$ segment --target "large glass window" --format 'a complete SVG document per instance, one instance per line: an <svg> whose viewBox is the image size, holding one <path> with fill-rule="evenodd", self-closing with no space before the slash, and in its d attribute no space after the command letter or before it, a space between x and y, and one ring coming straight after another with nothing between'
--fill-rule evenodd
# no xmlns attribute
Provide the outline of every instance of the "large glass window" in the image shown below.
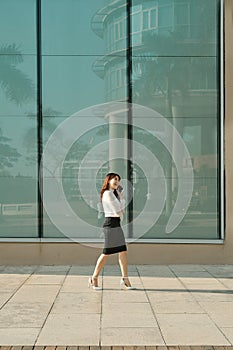
<svg viewBox="0 0 233 350"><path fill-rule="evenodd" d="M65 0L0 0L0 28L1 32L0 51L0 103L0 237L40 237L39 232L45 238L101 239L101 227L103 219L98 194L105 174L111 170L121 173L127 207L123 222L126 226L126 236L143 240L170 239L216 239L220 237L220 185L221 180L220 157L221 116L220 111L220 0L132 0L130 9L127 1ZM47 213L46 202L43 217L38 225L38 143L42 148L48 162L40 175L52 213ZM167 226L175 208L174 226L168 231ZM178 205L180 194L183 199L190 196L185 205ZM185 181L192 168L192 184ZM123 103L123 109L116 113L117 103ZM73 215L80 219L77 225ZM134 218L132 226L126 225ZM113 112L108 106L113 103Z"/></svg>

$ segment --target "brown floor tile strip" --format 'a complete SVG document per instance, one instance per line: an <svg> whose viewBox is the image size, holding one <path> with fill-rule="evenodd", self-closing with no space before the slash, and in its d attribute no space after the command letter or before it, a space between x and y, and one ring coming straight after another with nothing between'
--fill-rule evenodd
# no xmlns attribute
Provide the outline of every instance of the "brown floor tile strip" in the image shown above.
<svg viewBox="0 0 233 350"><path fill-rule="evenodd" d="M0 350L233 350L233 346L89 346L34 346L0 346Z"/></svg>
<svg viewBox="0 0 233 350"><path fill-rule="evenodd" d="M190 346L191 350L214 350L213 346Z"/></svg>

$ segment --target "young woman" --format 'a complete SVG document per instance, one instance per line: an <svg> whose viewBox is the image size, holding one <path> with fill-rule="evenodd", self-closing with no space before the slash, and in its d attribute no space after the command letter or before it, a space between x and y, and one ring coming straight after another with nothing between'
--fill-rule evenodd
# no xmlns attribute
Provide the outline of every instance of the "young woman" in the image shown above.
<svg viewBox="0 0 233 350"><path fill-rule="evenodd" d="M128 278L127 255L127 251L126 244L124 236L120 223L121 217L123 213L122 196L121 192L118 189L121 177L115 173L110 173L106 175L100 194L100 199L102 203L105 215L105 221L103 227L105 240L103 252L99 257L97 261L95 269L93 275L89 279L88 285L96 290L101 289L98 285L98 277L102 269L106 262L109 255L117 253L119 254L119 264L121 269L122 277L120 281L120 286L125 289L130 290L135 288L131 286L130 282Z"/></svg>

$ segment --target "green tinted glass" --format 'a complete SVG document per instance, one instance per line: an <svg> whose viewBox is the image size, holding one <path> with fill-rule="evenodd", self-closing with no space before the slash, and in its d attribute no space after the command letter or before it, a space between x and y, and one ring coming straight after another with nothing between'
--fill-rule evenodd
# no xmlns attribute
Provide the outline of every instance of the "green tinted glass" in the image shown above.
<svg viewBox="0 0 233 350"><path fill-rule="evenodd" d="M154 117L144 118L145 130L133 130L134 140L141 140L151 151L161 166L154 164L154 172L151 167L147 177L135 163L134 167L136 174L134 202L134 217L139 214L138 204L139 198L143 198L143 207L152 200L164 203L160 206L155 203L153 208L155 217L154 224L148 231L145 223L141 225L141 231L144 232L143 238L151 238L214 239L219 237L219 199L218 186L220 170L218 149L219 139L219 102L220 88L219 73L220 65L219 56L218 18L219 14L218 9L219 1L146 1L141 3L141 16L140 20L144 20L143 10L156 6L158 16L158 26L154 31L144 32L140 46L133 46L133 102L147 107L154 111ZM187 149L193 172L193 183L189 183L192 193L189 204L185 208L181 207L176 212L177 217L188 210L182 221L170 233L166 233L166 227L178 197L178 193L186 180L180 175L176 159L180 151L177 133L180 135L182 147ZM187 163L187 158L183 157L180 174L185 174ZM150 181L157 190L157 198L151 198ZM162 119L165 127L160 129ZM169 124L173 132L169 133ZM159 191L164 185L164 192ZM138 9L138 2L134 4Z"/></svg>
<svg viewBox="0 0 233 350"><path fill-rule="evenodd" d="M36 35L36 0L31 0L2 0L0 4L0 29L1 33L0 46L0 97L1 101L0 122L0 195L1 199L0 210L0 238L15 238L38 237L37 200L38 180L37 117L37 103L36 96L37 92L36 51L37 46Z"/></svg>
<svg viewBox="0 0 233 350"><path fill-rule="evenodd" d="M103 212L98 211L99 199L99 193L105 176L114 166L125 177L125 162L118 160L110 161L111 155L108 138L117 133L117 125L110 128L109 120L99 113L95 117L94 106L108 101L121 100L126 100L127 82L126 69L127 65L126 56L126 7L122 1L119 12L119 5L111 2L52 0L42 2L42 40L43 124L43 141L44 147L57 135L52 133L60 128L58 139L54 151L54 157L55 163L62 152L66 153L62 165L58 164L60 176L56 181L54 174L44 173L44 184L57 182L63 188L66 204L62 203L64 199L55 189L48 200L54 203L54 210L59 213L60 208L64 208L55 218L44 212L44 237L67 237L86 239L90 238L101 239ZM74 126L70 128L76 131L73 142L68 148L69 136L65 132L62 125L70 120L71 115L75 115L74 120ZM80 220L77 225L65 208L67 204ZM100 227L90 234L87 226ZM80 190L83 183L85 188L85 194ZM91 108L87 112L81 110ZM100 124L97 128L93 126ZM87 157L86 162L82 161Z"/></svg>
<svg viewBox="0 0 233 350"><path fill-rule="evenodd" d="M0 117L0 145L1 149L0 160L0 182L1 204L0 227L0 237L37 237L37 147L37 127L35 117Z"/></svg>

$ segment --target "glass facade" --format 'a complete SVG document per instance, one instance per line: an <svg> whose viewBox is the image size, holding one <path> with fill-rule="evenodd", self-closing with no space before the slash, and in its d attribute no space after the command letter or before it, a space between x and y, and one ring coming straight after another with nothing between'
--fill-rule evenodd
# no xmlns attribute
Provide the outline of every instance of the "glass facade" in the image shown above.
<svg viewBox="0 0 233 350"><path fill-rule="evenodd" d="M1 32L0 49L1 95L0 131L0 238L67 238L101 240L101 227L103 220L98 194L106 172L115 171L121 175L127 205L123 221L126 237L142 241L171 240L215 240L221 238L221 183L222 179L221 158L221 65L220 0L169 0L125 1L100 0L0 0L0 24ZM182 175L189 166L187 157L183 157L180 171L175 161L179 155L179 141L189 156L193 173L191 197L186 208L179 207L175 214L183 219L168 234L167 225L179 196L183 182ZM107 112L110 103L129 103L129 108L117 114ZM55 165L40 167L40 146ZM39 190L49 203L43 211ZM59 190L53 192L55 180Z"/></svg>

